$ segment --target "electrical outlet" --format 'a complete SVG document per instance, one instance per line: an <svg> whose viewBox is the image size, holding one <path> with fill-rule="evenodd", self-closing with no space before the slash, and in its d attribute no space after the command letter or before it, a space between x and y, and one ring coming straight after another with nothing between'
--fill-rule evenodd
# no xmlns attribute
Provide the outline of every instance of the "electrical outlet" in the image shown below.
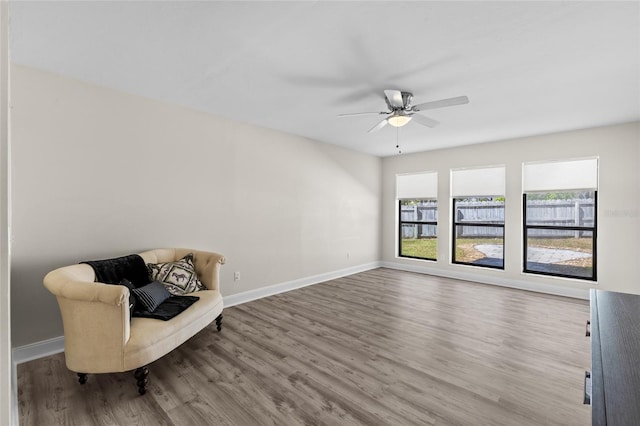
<svg viewBox="0 0 640 426"><path fill-rule="evenodd" d="M240 279L240 273L241 272L237 271L235 272L234 273L234 281L239 281Z"/></svg>

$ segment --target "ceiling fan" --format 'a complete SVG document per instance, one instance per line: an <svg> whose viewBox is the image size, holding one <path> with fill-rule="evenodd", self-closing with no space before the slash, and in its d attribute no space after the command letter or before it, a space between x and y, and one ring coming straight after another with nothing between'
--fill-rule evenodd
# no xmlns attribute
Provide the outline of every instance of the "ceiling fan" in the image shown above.
<svg viewBox="0 0 640 426"><path fill-rule="evenodd" d="M438 121L433 119L416 113L421 111L464 104L468 104L469 100L467 96L461 96L412 105L413 94L409 92L405 92L397 90L384 90L388 111L378 112L368 112L345 114L338 115L338 117L343 117L367 115L387 115L384 119L378 123L368 131L370 133L378 130L389 124L395 127L400 127L405 125L410 121L414 120L420 124L432 128L438 125Z"/></svg>

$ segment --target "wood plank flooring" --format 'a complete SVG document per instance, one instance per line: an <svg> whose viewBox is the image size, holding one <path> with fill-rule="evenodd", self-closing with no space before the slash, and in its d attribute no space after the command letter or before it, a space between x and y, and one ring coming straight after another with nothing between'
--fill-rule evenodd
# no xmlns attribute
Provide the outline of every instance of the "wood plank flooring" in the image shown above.
<svg viewBox="0 0 640 426"><path fill-rule="evenodd" d="M132 373L90 375L86 386L79 385L74 374L65 369L63 353L23 364L18 367L20 425L467 425L590 425L590 407L582 405L584 371L590 367L590 345L584 334L589 312L589 302L381 268L225 309L222 333L216 332L215 323L165 357L150 365L149 393L138 397Z"/></svg>

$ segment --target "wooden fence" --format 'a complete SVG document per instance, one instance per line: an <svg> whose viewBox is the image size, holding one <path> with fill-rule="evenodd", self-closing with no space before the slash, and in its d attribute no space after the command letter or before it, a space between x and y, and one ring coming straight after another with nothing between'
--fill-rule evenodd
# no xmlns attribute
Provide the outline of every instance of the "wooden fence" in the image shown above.
<svg viewBox="0 0 640 426"><path fill-rule="evenodd" d="M593 199L572 200L528 200L527 217L528 225L563 226L593 226L595 214L595 204ZM458 236L470 238L477 237L502 237L502 228L484 227L474 227L473 223L504 223L504 201L463 201L456 203L456 221L469 226L458 226ZM432 201L425 204L419 204L401 207L401 221L437 221L437 207ZM433 238L436 234L436 227L432 225L411 225L402 225L402 238ZM528 235L532 238L540 237L549 238L581 237L584 231L564 230L542 230L530 229Z"/></svg>
<svg viewBox="0 0 640 426"><path fill-rule="evenodd" d="M593 227L595 222L595 204L593 199L580 199L576 200L529 200L527 206L527 225L558 226L582 226ZM584 235L586 231L564 230L545 230L529 229L528 237L533 238L562 238L573 237L578 238Z"/></svg>

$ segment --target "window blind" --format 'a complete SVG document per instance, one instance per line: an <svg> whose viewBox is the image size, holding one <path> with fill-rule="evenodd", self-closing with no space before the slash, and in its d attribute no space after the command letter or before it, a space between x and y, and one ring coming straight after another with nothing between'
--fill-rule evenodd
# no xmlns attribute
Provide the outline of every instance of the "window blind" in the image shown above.
<svg viewBox="0 0 640 426"><path fill-rule="evenodd" d="M451 170L451 192L453 197L480 196L499 196L505 194L505 166L494 166L492 167Z"/></svg>
<svg viewBox="0 0 640 426"><path fill-rule="evenodd" d="M396 175L396 196L398 200L409 199L432 199L437 198L437 172L421 172L423 173L400 174Z"/></svg>
<svg viewBox="0 0 640 426"><path fill-rule="evenodd" d="M597 189L598 183L598 159L584 159L582 160L559 161L540 163L531 163L523 165L523 192L558 190Z"/></svg>

